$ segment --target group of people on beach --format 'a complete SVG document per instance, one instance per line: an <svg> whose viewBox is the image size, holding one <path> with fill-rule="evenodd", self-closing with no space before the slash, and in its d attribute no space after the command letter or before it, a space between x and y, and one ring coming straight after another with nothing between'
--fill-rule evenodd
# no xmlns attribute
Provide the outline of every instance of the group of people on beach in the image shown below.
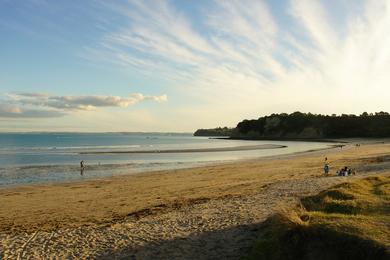
<svg viewBox="0 0 390 260"><path fill-rule="evenodd" d="M347 176L354 175L356 174L355 170L352 169L346 166L341 169L337 171L336 172L336 176Z"/></svg>
<svg viewBox="0 0 390 260"><path fill-rule="evenodd" d="M353 169L349 167L346 166L342 168L341 169L336 171L336 176L349 176L357 174L355 173L357 172ZM330 166L328 162L328 158L326 157L325 156L324 172L326 176L329 176L330 168Z"/></svg>

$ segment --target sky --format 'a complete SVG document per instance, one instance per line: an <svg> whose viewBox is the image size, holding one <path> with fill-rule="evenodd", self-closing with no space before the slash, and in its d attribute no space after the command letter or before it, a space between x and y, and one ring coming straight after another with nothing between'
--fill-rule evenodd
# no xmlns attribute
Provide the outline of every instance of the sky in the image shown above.
<svg viewBox="0 0 390 260"><path fill-rule="evenodd" d="M326 114L360 114L364 112L390 111L390 1L386 0L235 0L209 0L187 1L180 0L124 1L85 0L80 1L30 0L0 0L0 131L76 131L80 132L135 131L191 132L197 129L224 126L234 127L242 119L253 119L273 113L291 113L296 111Z"/></svg>

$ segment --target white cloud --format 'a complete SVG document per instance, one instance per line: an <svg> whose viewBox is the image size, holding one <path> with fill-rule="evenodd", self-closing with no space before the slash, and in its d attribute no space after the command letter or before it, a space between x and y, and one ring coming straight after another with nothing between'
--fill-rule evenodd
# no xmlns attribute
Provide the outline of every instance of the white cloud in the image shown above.
<svg viewBox="0 0 390 260"><path fill-rule="evenodd" d="M171 82L178 89L185 89L187 94L180 97L186 99L190 97L207 109L217 112L222 106L220 121L231 122L233 117L236 122L246 117L267 113L300 110L318 113L358 113L364 111L389 110L390 106L388 102L390 78L388 71L390 64L390 2L383 0L365 0L360 8L348 8L353 2L335 3L331 5L325 1L291 0L282 13L286 16L283 22L273 14L266 1L215 1L214 6L204 10L199 21L185 15L169 2L159 0L157 4L135 2L121 9L130 25L107 35L102 44L106 47L99 51L115 50L114 55L125 57L132 62L126 65L142 71L149 71L150 63L168 73L148 76L156 80L179 71L189 76ZM186 104L186 110L201 111L198 104ZM215 118L199 112L199 118L215 122ZM342 7L344 17L336 17L333 10ZM227 105L237 112L223 116ZM202 30L196 30L194 25L201 26Z"/></svg>
<svg viewBox="0 0 390 260"><path fill-rule="evenodd" d="M172 1L135 1L123 3L108 3L104 1L102 10L109 8L120 17L116 20L124 23L111 24L97 43L86 46L83 56L94 62L114 64L150 82L156 83L155 88L163 87L175 94L175 102L152 112L167 123L173 117L176 124L166 123L177 128L176 122L194 128L224 124L232 125L245 118L277 112L309 111L315 113L360 113L364 111L390 110L390 72L390 2L386 0L337 1L286 0L287 5L275 5L270 1L232 0L228 1L218 0L207 2L198 14L196 10L182 10ZM126 107L144 101L165 102L166 96L147 96L136 94L125 97L105 96L65 96L25 95L9 96L10 103L23 109L32 108L51 109L64 112L75 111L80 112L101 107ZM197 119L189 121L187 115Z"/></svg>
<svg viewBox="0 0 390 260"><path fill-rule="evenodd" d="M26 109L16 105L8 104L0 104L0 118L43 118L60 117L66 115L63 112L54 110L48 110L30 109L28 108Z"/></svg>

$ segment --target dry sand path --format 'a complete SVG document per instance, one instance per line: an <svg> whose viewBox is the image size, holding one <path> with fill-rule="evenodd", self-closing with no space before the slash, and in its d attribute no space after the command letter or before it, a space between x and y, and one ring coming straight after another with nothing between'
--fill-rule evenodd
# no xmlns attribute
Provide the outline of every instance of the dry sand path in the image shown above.
<svg viewBox="0 0 390 260"><path fill-rule="evenodd" d="M52 232L37 231L33 233L16 233L11 235L1 234L0 239L4 259L28 258L35 259L46 259L56 257L70 259L78 258L119 259L123 258L128 259L235 259L246 254L256 238L260 223L277 210L281 203L290 207L296 206L299 197L313 194L339 183L367 176L367 174L354 177L313 177L273 183L265 186L255 194L200 201L177 208L171 208L138 218L132 217L122 222L105 225L62 229Z"/></svg>

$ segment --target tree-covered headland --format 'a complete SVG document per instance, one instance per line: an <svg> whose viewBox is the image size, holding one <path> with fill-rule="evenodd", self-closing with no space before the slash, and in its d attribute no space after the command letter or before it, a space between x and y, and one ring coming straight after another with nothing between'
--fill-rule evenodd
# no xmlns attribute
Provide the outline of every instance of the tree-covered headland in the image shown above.
<svg viewBox="0 0 390 260"><path fill-rule="evenodd" d="M241 139L264 139L271 138L294 139L308 139L331 138L375 137L390 137L390 116L388 112L366 113L359 115L349 115L345 114L339 115L326 115L295 112L290 114L283 113L279 114L273 114L256 119L240 121L235 129L230 129L230 137ZM207 133L204 128L201 133Z"/></svg>
<svg viewBox="0 0 390 260"><path fill-rule="evenodd" d="M222 127L216 127L218 128L208 129L198 129L194 134L194 136L210 136L219 137L217 136L224 137L230 137L234 128Z"/></svg>

